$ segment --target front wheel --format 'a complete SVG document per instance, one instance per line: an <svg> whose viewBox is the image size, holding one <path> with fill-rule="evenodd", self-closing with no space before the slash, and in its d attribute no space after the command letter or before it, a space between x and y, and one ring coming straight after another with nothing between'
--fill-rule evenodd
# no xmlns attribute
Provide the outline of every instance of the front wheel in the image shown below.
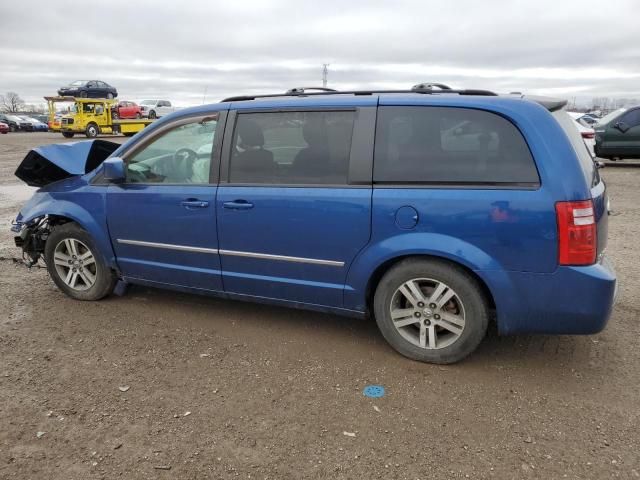
<svg viewBox="0 0 640 480"><path fill-rule="evenodd" d="M99 129L97 125L93 123L92 123L87 126L85 133L88 138L95 138L97 137L99 133Z"/></svg>
<svg viewBox="0 0 640 480"><path fill-rule="evenodd" d="M107 96L108 99L112 99L114 98L113 93L108 93Z"/></svg>
<svg viewBox="0 0 640 480"><path fill-rule="evenodd" d="M406 357L423 362L446 364L460 361L475 350L486 334L489 313L487 302L476 279L461 268L439 260L409 258L399 263L385 274L378 285L374 298L374 310L376 321L383 335L393 348Z"/></svg>
<svg viewBox="0 0 640 480"><path fill-rule="evenodd" d="M155 111L153 110L152 109L149 113L148 118L151 119L156 119L157 117L157 115Z"/></svg>
<svg viewBox="0 0 640 480"><path fill-rule="evenodd" d="M116 281L116 276L103 259L89 234L75 223L68 223L54 227L46 242L45 249L45 260L49 274L56 285L66 294L72 298L79 300L99 300L112 292Z"/></svg>

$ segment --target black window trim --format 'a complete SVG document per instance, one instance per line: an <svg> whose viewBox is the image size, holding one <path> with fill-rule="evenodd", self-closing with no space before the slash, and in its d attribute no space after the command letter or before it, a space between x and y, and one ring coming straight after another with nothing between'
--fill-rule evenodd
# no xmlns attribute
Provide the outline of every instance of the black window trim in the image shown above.
<svg viewBox="0 0 640 480"><path fill-rule="evenodd" d="M512 119L500 112L474 106L456 105L457 106L446 105L402 104L396 105L390 104L378 105L378 110L382 108L389 107L395 108L402 107L432 107L473 110L485 112L499 116L509 122L518 132L522 138L531 156L538 178L538 182L483 182L479 181L461 182L431 181L388 181L372 180L374 188L383 188L387 189L394 188L416 189L420 188L431 189L454 189L505 190L539 190L542 186L542 177L535 157L526 136L519 127ZM375 153L374 153L372 169L372 179L375 166ZM377 131L378 123L376 119L376 138L377 140Z"/></svg>
<svg viewBox="0 0 640 480"><path fill-rule="evenodd" d="M223 186L234 187L289 188L341 188L345 189L354 188L365 188L370 189L372 184L374 137L377 114L377 105L357 106L328 106L289 106L254 108L242 108L229 111L225 128L220 165L219 184ZM229 169L233 138L237 123L238 116L243 114L299 112L344 112L347 111L355 112L349 157L349 164L347 184L273 183L229 182Z"/></svg>
<svg viewBox="0 0 640 480"><path fill-rule="evenodd" d="M201 122L217 114L218 118L216 130L221 129L221 133L225 131L226 124L228 113L228 109L207 112L180 118L163 126L127 149L119 157L125 162L125 168L128 163L128 158L142 150L169 131L176 127L200 121ZM204 187L217 185L219 177L219 170L222 146L222 139L223 135L216 132L211 157L209 179L209 183L195 183L191 184L183 183L136 182L124 182L117 184L120 186L145 186L197 186ZM110 182L105 181L100 171L90 182L91 185L101 185L110 184Z"/></svg>

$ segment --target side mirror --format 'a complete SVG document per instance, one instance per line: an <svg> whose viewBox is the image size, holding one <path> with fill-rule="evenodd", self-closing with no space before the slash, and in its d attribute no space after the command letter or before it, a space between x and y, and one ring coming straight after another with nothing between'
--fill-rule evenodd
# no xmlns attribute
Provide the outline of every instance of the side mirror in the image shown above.
<svg viewBox="0 0 640 480"><path fill-rule="evenodd" d="M104 161L104 178L108 181L114 183L118 183L123 182L126 178L125 168L125 164L122 158L117 157L113 157L108 159Z"/></svg>
<svg viewBox="0 0 640 480"><path fill-rule="evenodd" d="M626 133L629 129L630 128L625 122L621 121L614 124L614 128L618 129L620 132L625 133Z"/></svg>

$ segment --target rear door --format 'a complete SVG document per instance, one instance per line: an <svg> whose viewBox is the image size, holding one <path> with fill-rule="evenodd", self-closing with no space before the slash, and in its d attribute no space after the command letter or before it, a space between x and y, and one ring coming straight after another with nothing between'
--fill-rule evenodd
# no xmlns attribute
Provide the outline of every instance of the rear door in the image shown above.
<svg viewBox="0 0 640 480"><path fill-rule="evenodd" d="M355 256L369 242L371 209L371 167L375 112L375 106L353 108L231 112L225 135L225 145L217 203L217 213L224 286L227 293L336 307L343 306L343 291L347 271Z"/></svg>
<svg viewBox="0 0 640 480"><path fill-rule="evenodd" d="M127 182L109 186L107 194L107 214L109 230L119 266L125 277L152 282L213 291L222 290L215 210L220 139L218 134L224 127L225 112L213 112L209 114L178 120L165 126L146 142L124 154L127 170Z"/></svg>

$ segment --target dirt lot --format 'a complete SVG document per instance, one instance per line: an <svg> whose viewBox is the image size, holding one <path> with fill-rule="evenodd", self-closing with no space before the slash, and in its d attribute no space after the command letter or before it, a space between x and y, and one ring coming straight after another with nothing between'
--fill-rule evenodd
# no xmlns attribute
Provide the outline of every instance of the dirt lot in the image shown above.
<svg viewBox="0 0 640 480"><path fill-rule="evenodd" d="M387 346L372 322L133 287L126 295L95 303L79 303L60 294L43 270L28 271L7 261L0 261L0 478L42 479L143 478L173 479L232 478L285 479L312 478L340 479L515 478L573 479L640 478L640 370L639 335L640 262L636 242L640 235L640 168L605 168L615 214L611 219L609 249L621 282L620 298L608 328L599 335L587 337L500 337L491 332L477 353L461 364L443 367L414 363L399 356ZM17 255L8 228L27 192L12 175L17 163L32 146L62 140L55 134L13 134L0 136L0 257ZM384 384L387 395L374 401L361 394L367 384Z"/></svg>

